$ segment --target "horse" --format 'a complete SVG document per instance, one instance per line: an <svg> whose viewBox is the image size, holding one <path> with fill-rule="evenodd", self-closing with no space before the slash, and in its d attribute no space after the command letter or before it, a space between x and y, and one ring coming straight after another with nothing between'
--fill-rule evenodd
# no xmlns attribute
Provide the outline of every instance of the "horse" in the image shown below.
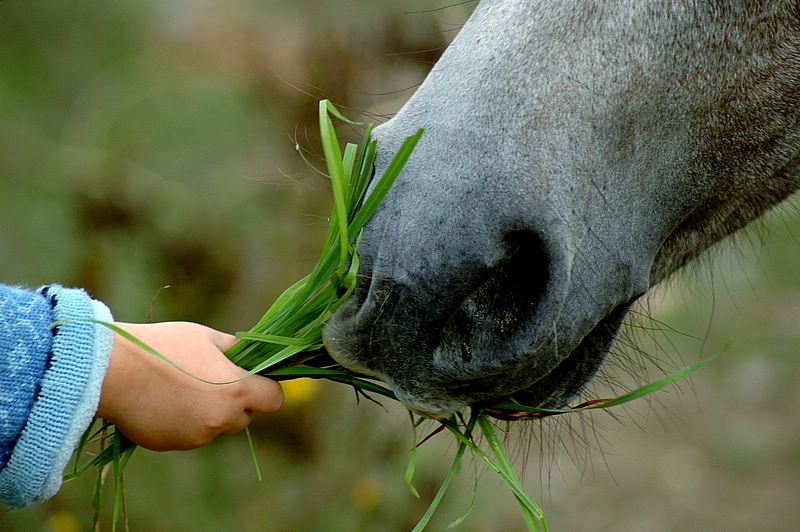
<svg viewBox="0 0 800 532"><path fill-rule="evenodd" d="M404 138L423 127L425 135L365 231L359 248L361 267L355 293L330 320L323 335L329 352L343 366L384 380L410 410L431 418L445 418L465 407L506 396L541 407L563 407L581 393L603 365L633 302L714 244L745 226L800 189L800 8L792 1L749 0L737 2L604 2L525 0L482 0L419 88L395 116L374 130L380 147L375 169L379 176Z"/></svg>

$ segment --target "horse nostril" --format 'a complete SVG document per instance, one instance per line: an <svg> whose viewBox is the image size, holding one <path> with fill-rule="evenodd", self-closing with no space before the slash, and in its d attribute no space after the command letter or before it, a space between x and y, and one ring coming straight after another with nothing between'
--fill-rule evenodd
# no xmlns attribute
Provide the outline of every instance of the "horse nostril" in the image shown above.
<svg viewBox="0 0 800 532"><path fill-rule="evenodd" d="M550 276L550 260L539 235L529 230L515 230L505 234L503 240L506 250L505 258L495 269L491 276L480 290L483 297L492 299L494 308L507 317L519 315L529 315L546 291ZM494 318L501 318L499 314Z"/></svg>
<svg viewBox="0 0 800 532"><path fill-rule="evenodd" d="M461 344L461 355L463 362L468 363L472 360L472 356L470 346L463 342Z"/></svg>
<svg viewBox="0 0 800 532"><path fill-rule="evenodd" d="M542 240L537 234L530 231L515 231L506 233L502 239L504 250L503 258L484 274L480 282L452 312L442 328L435 354L442 366L464 371L467 378L502 365L500 361L520 351L512 344L523 330L538 318L536 314L548 288L550 265Z"/></svg>
<svg viewBox="0 0 800 532"><path fill-rule="evenodd" d="M535 232L528 230L513 230L508 232L504 235L503 240L508 250L508 264L512 263L519 264L520 262L524 263L532 259L536 260L535 264L546 266L546 254L543 242L540 236Z"/></svg>

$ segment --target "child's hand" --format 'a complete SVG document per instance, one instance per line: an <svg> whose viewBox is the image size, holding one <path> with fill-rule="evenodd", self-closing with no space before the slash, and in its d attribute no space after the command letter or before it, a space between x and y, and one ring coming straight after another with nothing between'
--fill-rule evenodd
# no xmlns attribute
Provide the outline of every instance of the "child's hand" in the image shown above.
<svg viewBox="0 0 800 532"><path fill-rule="evenodd" d="M220 434L240 431L250 423L254 412L272 413L282 406L283 394L279 383L256 374L233 384L217 385L205 383L183 373L122 337L115 334L114 346L102 389L97 415L112 422L130 439L141 446L158 451L191 449L206 444ZM246 372L229 361L223 353L235 343L235 337L195 323L179 322L166 322L151 324L134 324L120 323L116 324L160 353L183 369L200 378L216 382L236 380Z"/></svg>

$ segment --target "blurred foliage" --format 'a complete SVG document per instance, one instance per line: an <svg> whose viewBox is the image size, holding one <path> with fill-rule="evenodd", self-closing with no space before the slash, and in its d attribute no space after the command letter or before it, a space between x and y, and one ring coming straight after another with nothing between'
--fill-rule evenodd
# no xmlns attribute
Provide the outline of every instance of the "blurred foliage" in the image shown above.
<svg viewBox="0 0 800 532"><path fill-rule="evenodd" d="M119 321L191 319L227 330L247 329L280 291L308 270L318 254L330 200L316 142L316 101L327 96L350 115L378 121L400 108L474 5L440 0L266 0L179 0L116 2L3 0L0 4L0 274L3 282L35 285L51 282L83 287L110 305ZM755 245L742 238L680 275L642 305L624 336L669 369L722 349L726 354L691 382L653 402L619 412L621 424L604 412L578 419L553 419L511 431L510 440L533 496L541 502L554 530L783 530L800 521L800 423L796 423L800 298L797 282L800 221L796 211L785 209L749 233ZM258 483L243 436L227 436L195 452L158 454L138 450L127 470L128 517L132 530L340 531L409 530L425 509L455 450L446 438L435 438L421 447L416 484L424 500L408 495L401 479L411 442L407 415L399 408L355 401L351 392L333 385L304 382L289 386L286 407L277 415L258 418L253 428L265 481ZM523 526L513 500L491 473L468 464L430 529L439 531L469 508L474 475L480 480L476 509L459 530L509 531ZM89 529L92 479L90 475L67 484L51 502L20 511L0 510L0 530L64 532ZM624 379L654 366L650 359L621 348L626 364L613 360L607 374ZM606 393L612 380L600 379L595 393Z"/></svg>
<svg viewBox="0 0 800 532"><path fill-rule="evenodd" d="M416 85L448 37L431 18L403 14L414 2L383 5L354 0L347 2L140 2L106 5L89 2L53 2L35 7L14 0L0 4L0 88L2 197L0 207L6 220L19 219L18 230L0 236L4 257L4 280L39 283L54 280L85 287L103 300L125 302L114 309L122 320L180 317L235 328L254 321L272 295L310 265L324 225L318 218L327 211L326 185L294 152L295 142L311 151L311 164L316 163L316 99L325 96L345 108L380 114L397 108L393 101L375 94ZM150 304L159 287L167 285L154 306ZM450 17L462 21L464 8ZM432 2L418 2L418 8L430 7ZM411 53L413 60L395 59ZM399 74L394 63L405 63ZM47 252L53 260L38 259Z"/></svg>

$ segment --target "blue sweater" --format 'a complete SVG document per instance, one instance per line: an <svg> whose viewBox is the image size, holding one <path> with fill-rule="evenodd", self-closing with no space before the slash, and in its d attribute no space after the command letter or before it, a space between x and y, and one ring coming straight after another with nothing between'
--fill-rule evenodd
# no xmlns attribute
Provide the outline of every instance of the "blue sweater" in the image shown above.
<svg viewBox="0 0 800 532"><path fill-rule="evenodd" d="M60 488L63 472L75 446L96 412L101 387L113 344L113 334L108 328L90 320L112 322L112 317L105 305L90 298L84 291L53 285L34 291L0 284L0 501L15 506L23 506L52 497Z"/></svg>

